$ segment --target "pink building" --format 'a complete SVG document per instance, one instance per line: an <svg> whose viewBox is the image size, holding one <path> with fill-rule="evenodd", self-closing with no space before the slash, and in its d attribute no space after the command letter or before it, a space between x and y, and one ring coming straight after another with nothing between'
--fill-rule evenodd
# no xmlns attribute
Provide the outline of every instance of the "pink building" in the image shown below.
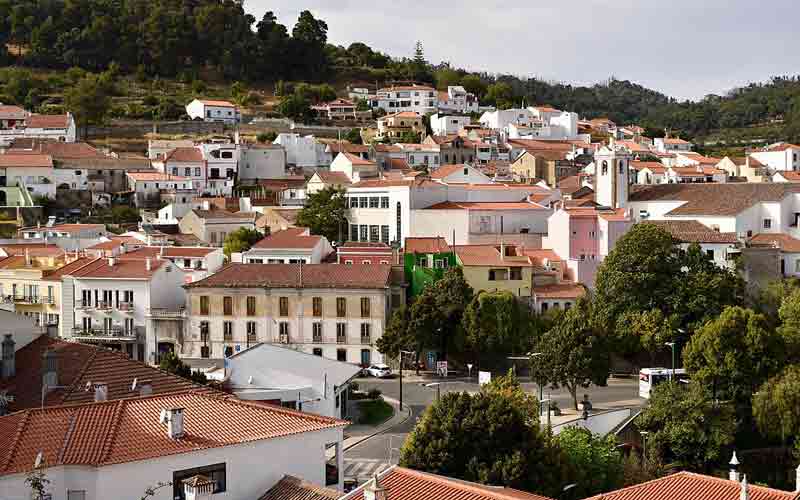
<svg viewBox="0 0 800 500"><path fill-rule="evenodd" d="M613 247L618 239L632 226L632 219L624 208L612 209L605 207L561 207L548 220L548 246L554 250L566 263L574 280L592 288L599 265Z"/></svg>

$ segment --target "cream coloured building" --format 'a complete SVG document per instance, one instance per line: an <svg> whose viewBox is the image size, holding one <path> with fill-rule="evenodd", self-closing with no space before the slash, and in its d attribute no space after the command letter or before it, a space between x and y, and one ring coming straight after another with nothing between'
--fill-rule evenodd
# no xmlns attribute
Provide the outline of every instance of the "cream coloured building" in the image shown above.
<svg viewBox="0 0 800 500"><path fill-rule="evenodd" d="M376 340L381 337L388 317L392 309L404 303L404 292L399 285L392 285L390 266L355 266L335 264L271 264L232 264L206 279L187 285L187 303L189 320L182 344L176 352L182 357L218 359L232 355L257 343L268 343L282 345L305 352L341 361L364 365L381 361L382 356L375 347Z"/></svg>

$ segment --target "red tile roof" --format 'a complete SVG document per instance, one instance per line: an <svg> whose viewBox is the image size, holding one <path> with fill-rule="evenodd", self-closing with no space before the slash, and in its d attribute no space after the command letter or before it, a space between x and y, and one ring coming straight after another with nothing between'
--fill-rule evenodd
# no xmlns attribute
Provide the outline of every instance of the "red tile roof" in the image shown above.
<svg viewBox="0 0 800 500"><path fill-rule="evenodd" d="M336 490L318 486L293 476L285 475L280 481L257 500L337 500L342 495Z"/></svg>
<svg viewBox="0 0 800 500"><path fill-rule="evenodd" d="M316 174L324 183L329 184L333 184L342 185L351 184L350 180L345 173L339 172L321 171L321 170L316 172Z"/></svg>
<svg viewBox="0 0 800 500"><path fill-rule="evenodd" d="M0 245L0 248L9 256L23 256L27 254L32 257L41 256L57 256L64 255L64 250L53 244L37 243L39 244L6 244Z"/></svg>
<svg viewBox="0 0 800 500"><path fill-rule="evenodd" d="M462 170L468 167L463 164L448 164L439 166L435 171L430 174L431 179L443 179L448 176L455 173L464 171Z"/></svg>
<svg viewBox="0 0 800 500"><path fill-rule="evenodd" d="M173 181L180 182L189 180L188 178L159 172L127 172L127 176L135 181Z"/></svg>
<svg viewBox="0 0 800 500"><path fill-rule="evenodd" d="M109 264L109 258L103 258L97 259L80 268L69 272L69 275L78 278L104 278L144 280L149 280L157 270L165 264L165 260L155 259L151 259L150 264L150 271L146 267L147 265L144 259L127 258L123 255L115 258L113 266Z"/></svg>
<svg viewBox="0 0 800 500"><path fill-rule="evenodd" d="M780 175L785 179L790 182L800 182L800 172L794 171L780 171L776 173ZM751 160L751 167L752 165L752 158Z"/></svg>
<svg viewBox="0 0 800 500"><path fill-rule="evenodd" d="M655 225L662 228L671 234L673 238L683 243L723 243L734 244L738 241L736 233L723 233L714 230L695 220L650 220L643 223Z"/></svg>
<svg viewBox="0 0 800 500"><path fill-rule="evenodd" d="M357 166L375 166L375 163L368 160L364 160L364 159L351 153L347 152L338 153L344 155L348 159L352 165Z"/></svg>
<svg viewBox="0 0 800 500"><path fill-rule="evenodd" d="M534 293L537 299L575 299L581 297L586 294L586 290L583 285L576 283L561 283L559 284L540 285L534 287Z"/></svg>
<svg viewBox="0 0 800 500"><path fill-rule="evenodd" d="M229 264L216 273L206 278L187 285L186 288L197 288L201 287L220 288L318 288L382 289L389 286L390 265L368 266L354 266L335 264Z"/></svg>
<svg viewBox="0 0 800 500"><path fill-rule="evenodd" d="M351 153L369 153L369 146L361 144L355 144L348 142L337 142L328 143L329 150L334 153L346 152Z"/></svg>
<svg viewBox="0 0 800 500"><path fill-rule="evenodd" d="M546 497L509 488L484 485L395 466L380 474L379 479L380 486L385 489L387 496L390 500L550 500ZM365 485L343 497L343 500L364 500L363 489L373 481L370 481Z"/></svg>
<svg viewBox="0 0 800 500"><path fill-rule="evenodd" d="M703 215L734 216L760 202L780 201L790 194L796 192L800 192L800 185L792 183L678 183L674 184L642 185L633 185L628 200L632 202L657 201L682 201L687 202L667 213L667 215Z"/></svg>
<svg viewBox="0 0 800 500"><path fill-rule="evenodd" d="M69 116L65 114L63 115L51 115L33 114L25 119L26 127L31 128L60 129L67 129L69 126Z"/></svg>
<svg viewBox="0 0 800 500"><path fill-rule="evenodd" d="M405 159L397 158L389 158L387 161L389 168L393 170L410 170L410 166Z"/></svg>
<svg viewBox="0 0 800 500"><path fill-rule="evenodd" d="M635 160L631 162L631 167L639 171L646 168L654 173L659 174L664 174L666 171L666 166L659 162L639 161Z"/></svg>
<svg viewBox="0 0 800 500"><path fill-rule="evenodd" d="M0 154L0 168L15 167L34 167L53 168L53 163L51 155L28 153L9 152L5 154Z"/></svg>
<svg viewBox="0 0 800 500"><path fill-rule="evenodd" d="M406 237L404 251L407 253L418 253L422 254L443 253L452 252L452 249L443 237Z"/></svg>
<svg viewBox="0 0 800 500"><path fill-rule="evenodd" d="M663 142L666 144L677 144L675 145L682 144L691 144L687 141L679 138L665 138L667 137L663 138Z"/></svg>
<svg viewBox="0 0 800 500"><path fill-rule="evenodd" d="M204 158L200 149L195 147L179 147L174 149L166 155L165 162L197 162L195 163L203 162Z"/></svg>
<svg viewBox="0 0 800 500"><path fill-rule="evenodd" d="M252 248L265 249L312 249L318 245L323 237L319 236L310 235L308 229L303 227L297 227L276 232L257 242Z"/></svg>
<svg viewBox="0 0 800 500"><path fill-rule="evenodd" d="M766 147L762 150L765 151L774 152L785 151L789 149L800 149L800 146L788 143L777 143Z"/></svg>
<svg viewBox="0 0 800 500"><path fill-rule="evenodd" d="M154 259L161 255L166 258L202 258L215 251L221 250L221 248L215 247L196 247L174 246L158 247L152 246L148 247L142 246L142 247L125 253L121 257L125 259L145 259L149 257Z"/></svg>
<svg viewBox="0 0 800 500"><path fill-rule="evenodd" d="M533 261L527 256L508 255L502 258L500 251L501 245L497 245L458 245L453 248L458 258L464 266L486 266L509 267L533 267ZM506 245L508 252L515 253L515 247L512 245Z"/></svg>
<svg viewBox="0 0 800 500"><path fill-rule="evenodd" d="M457 202L445 201L426 208L429 210L548 210L541 205L527 201L513 202Z"/></svg>
<svg viewBox="0 0 800 500"><path fill-rule="evenodd" d="M44 154L49 154L55 159L105 159L109 157L104 154L85 142L69 143L52 140L45 140L33 139L30 145L30 150ZM27 148L18 148L23 150Z"/></svg>
<svg viewBox="0 0 800 500"><path fill-rule="evenodd" d="M236 106L232 103L228 101L220 100L211 100L206 99L202 100L198 100L205 105L209 106L228 107L234 107Z"/></svg>
<svg viewBox="0 0 800 500"><path fill-rule="evenodd" d="M204 389L188 380L137 361L129 359L127 355L96 346L58 340L42 335L16 351L16 377L9 379L0 379L0 391L6 391L15 398L8 408L12 411L41 407L43 354L49 350L55 353L59 385L65 387L49 390L44 401L46 406L92 402L94 396L92 391L85 391L86 382L102 382L108 385L108 399L126 398L138 396L138 392L131 391L133 379L150 381L154 395L193 389Z"/></svg>
<svg viewBox="0 0 800 500"><path fill-rule="evenodd" d="M800 240L783 233L762 233L756 235L749 240L751 245L761 247L775 247L784 252L791 253L800 253Z"/></svg>
<svg viewBox="0 0 800 500"><path fill-rule="evenodd" d="M688 472L680 472L668 476L592 497L586 500L740 500L741 486L739 482ZM788 492L760 486L748 485L749 500L793 500L798 498L798 493Z"/></svg>
<svg viewBox="0 0 800 500"><path fill-rule="evenodd" d="M23 119L27 116L27 112L22 108L17 106L9 105L0 105L0 118L5 119Z"/></svg>
<svg viewBox="0 0 800 500"><path fill-rule="evenodd" d="M70 406L28 410L0 418L0 442L10 443L0 466L0 474L20 473L33 469L35 458L40 451L47 466L69 465L100 466L129 462L234 445L346 426L347 422L264 404L245 402L232 397L197 391L183 392ZM166 426L159 421L161 410L181 407L184 411L184 436L176 439L170 438Z"/></svg>

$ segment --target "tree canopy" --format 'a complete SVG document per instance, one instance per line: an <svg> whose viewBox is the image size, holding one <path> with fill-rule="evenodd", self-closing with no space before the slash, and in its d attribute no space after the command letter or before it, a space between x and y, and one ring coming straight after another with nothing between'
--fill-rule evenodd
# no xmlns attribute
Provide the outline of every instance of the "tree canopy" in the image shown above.
<svg viewBox="0 0 800 500"><path fill-rule="evenodd" d="M226 257L230 258L232 253L244 252L250 249L257 242L264 238L264 235L255 229L250 229L246 227L242 227L228 234L224 242L223 251Z"/></svg>
<svg viewBox="0 0 800 500"><path fill-rule="evenodd" d="M568 426L557 435L557 442L565 459L574 475L573 480L577 490L572 494L574 498L585 498L622 487L624 479L624 458L615 437L610 434L604 437L593 433L586 429L574 426Z"/></svg>
<svg viewBox="0 0 800 500"><path fill-rule="evenodd" d="M800 374L800 366L795 365L786 368L783 372L764 383L753 397L753 413L759 429L763 434L774 438L778 438L783 442L790 437L796 439L800 434Z"/></svg>
<svg viewBox="0 0 800 500"><path fill-rule="evenodd" d="M324 236L331 242L341 241L344 237L347 224L346 213L347 209L347 201L344 195L344 191L331 186L309 195L306 204L300 211L297 218L298 226L309 227L312 234Z"/></svg>
<svg viewBox="0 0 800 500"><path fill-rule="evenodd" d="M400 465L414 469L485 484L511 487L555 497L565 483L560 451L550 441L540 427L537 414L527 405L516 403L527 396L516 381L506 381L504 377L498 377L474 395L466 393L448 393L428 408L402 447ZM516 397L508 397L509 391L517 393Z"/></svg>

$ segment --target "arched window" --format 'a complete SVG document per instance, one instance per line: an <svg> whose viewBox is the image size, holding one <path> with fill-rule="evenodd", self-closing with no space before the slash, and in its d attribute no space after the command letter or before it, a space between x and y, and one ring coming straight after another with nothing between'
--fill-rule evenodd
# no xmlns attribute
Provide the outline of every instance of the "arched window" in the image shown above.
<svg viewBox="0 0 800 500"><path fill-rule="evenodd" d="M603 161L602 164L601 174L603 175L607 175L608 173L608 163L607 161Z"/></svg>

